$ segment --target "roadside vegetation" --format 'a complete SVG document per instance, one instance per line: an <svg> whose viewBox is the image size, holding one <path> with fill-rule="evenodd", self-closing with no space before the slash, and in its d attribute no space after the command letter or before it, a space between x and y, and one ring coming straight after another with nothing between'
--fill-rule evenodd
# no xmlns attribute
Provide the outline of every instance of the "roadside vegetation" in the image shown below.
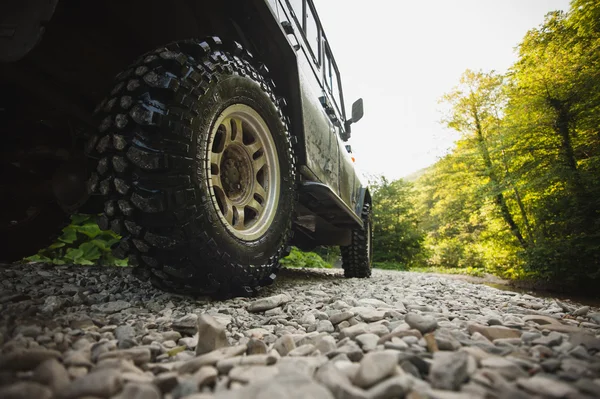
<svg viewBox="0 0 600 399"><path fill-rule="evenodd" d="M388 267L391 261L402 268L428 267L475 273L485 272L512 279L545 281L565 288L594 291L600 281L600 4L592 0L574 0L569 13L550 12L542 25L527 32L518 49L519 58L506 75L481 71L465 71L457 87L441 99L449 110L442 123L461 134L454 149L437 163L423 171L411 182L401 180L390 182L382 178L373 181L375 220L375 261Z"/></svg>

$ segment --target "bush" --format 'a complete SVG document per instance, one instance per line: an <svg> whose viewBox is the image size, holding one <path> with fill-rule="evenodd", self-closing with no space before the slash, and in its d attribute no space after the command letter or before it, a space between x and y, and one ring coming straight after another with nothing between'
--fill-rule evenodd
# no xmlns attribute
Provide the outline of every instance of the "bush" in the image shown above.
<svg viewBox="0 0 600 399"><path fill-rule="evenodd" d="M127 259L123 260L115 258L111 252L111 246L119 242L121 237L112 231L102 231L94 220L94 216L88 215L75 214L71 216L71 224L64 228L60 237L52 244L48 247L39 251L36 255L25 258L25 261L51 263L57 265L67 264L121 266L127 266Z"/></svg>
<svg viewBox="0 0 600 399"><path fill-rule="evenodd" d="M332 268L332 265L324 261L318 254L311 252L301 252L297 247L292 247L291 253L280 261L281 264L287 267L302 268Z"/></svg>

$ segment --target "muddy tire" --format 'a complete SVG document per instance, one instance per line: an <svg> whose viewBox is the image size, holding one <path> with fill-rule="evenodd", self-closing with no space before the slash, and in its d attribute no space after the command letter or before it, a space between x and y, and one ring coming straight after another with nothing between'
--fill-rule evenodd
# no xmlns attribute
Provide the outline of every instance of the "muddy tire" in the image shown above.
<svg viewBox="0 0 600 399"><path fill-rule="evenodd" d="M90 141L87 149L97 160L97 172L90 179L89 190L106 196L104 213L99 219L100 228L113 230L124 237L114 251L117 256L129 256L130 264L137 265L138 274L150 278L161 287L180 292L246 295L273 281L281 258L289 253L291 222L295 200L295 163L287 122L274 95L272 82L265 78L266 67L255 68L251 62L251 56L236 43L225 47L217 37L203 41L192 40L173 43L142 56L134 65L117 76L114 88L96 110L100 121L99 135Z"/></svg>
<svg viewBox="0 0 600 399"><path fill-rule="evenodd" d="M369 203L365 203L361 215L363 222L364 228L357 228L352 231L351 244L347 246L340 247L342 259L342 265L345 277L350 278L366 278L371 276L372 260L372 232L371 207Z"/></svg>

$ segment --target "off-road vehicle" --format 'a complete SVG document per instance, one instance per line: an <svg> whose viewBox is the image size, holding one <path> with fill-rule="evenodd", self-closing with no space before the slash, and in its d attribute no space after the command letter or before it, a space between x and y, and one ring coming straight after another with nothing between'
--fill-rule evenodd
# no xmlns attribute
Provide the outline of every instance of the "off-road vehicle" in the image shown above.
<svg viewBox="0 0 600 399"><path fill-rule="evenodd" d="M289 253L290 244L306 250L319 245L340 246L346 277L369 277L371 258L370 194L356 172L345 142L350 138L351 125L363 116L362 99L353 104L351 117L347 118L339 70L312 0L128 0L124 1L32 0L7 0L0 2L0 125L2 141L1 257L14 260L36 252L60 229L70 212L97 213L100 228L113 230L124 237L113 252L124 257L144 276L172 289L250 293L273 280L281 258Z"/></svg>

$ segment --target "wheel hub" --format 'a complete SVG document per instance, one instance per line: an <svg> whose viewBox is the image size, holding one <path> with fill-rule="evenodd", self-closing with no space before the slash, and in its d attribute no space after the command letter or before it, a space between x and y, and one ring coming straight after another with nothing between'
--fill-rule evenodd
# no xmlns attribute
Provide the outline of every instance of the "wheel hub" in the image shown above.
<svg viewBox="0 0 600 399"><path fill-rule="evenodd" d="M274 218L279 197L279 165L274 142L269 129L262 117L252 108L243 104L235 104L225 109L219 116L211 131L207 161L210 188L213 194L212 200L219 217L229 231L238 238L248 241L259 239L268 230Z"/></svg>

